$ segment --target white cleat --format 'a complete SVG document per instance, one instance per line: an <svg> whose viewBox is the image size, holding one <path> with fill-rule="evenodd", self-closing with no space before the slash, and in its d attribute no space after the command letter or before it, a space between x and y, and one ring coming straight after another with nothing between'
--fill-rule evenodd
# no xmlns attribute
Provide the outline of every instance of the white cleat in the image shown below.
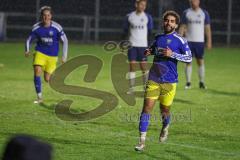
<svg viewBox="0 0 240 160"><path fill-rule="evenodd" d="M140 137L138 145L135 147L135 151L143 151L144 150L146 137L147 132L140 132Z"/></svg>
<svg viewBox="0 0 240 160"><path fill-rule="evenodd" d="M185 86L185 89L191 89L191 83L189 82L187 82Z"/></svg>
<svg viewBox="0 0 240 160"><path fill-rule="evenodd" d="M139 144L135 147L135 151L143 151L145 146L142 142L142 145L141 143Z"/></svg>
<svg viewBox="0 0 240 160"><path fill-rule="evenodd" d="M43 99L39 99L39 98L33 102L35 103L33 104L39 104L43 103Z"/></svg>
<svg viewBox="0 0 240 160"><path fill-rule="evenodd" d="M169 125L164 128L162 128L159 138L159 142L165 142L167 140L168 134L168 129Z"/></svg>

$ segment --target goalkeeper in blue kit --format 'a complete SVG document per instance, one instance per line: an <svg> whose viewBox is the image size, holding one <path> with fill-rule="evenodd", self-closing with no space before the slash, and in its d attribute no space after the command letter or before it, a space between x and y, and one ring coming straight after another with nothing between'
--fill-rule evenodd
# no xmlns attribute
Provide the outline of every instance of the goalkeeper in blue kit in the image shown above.
<svg viewBox="0 0 240 160"><path fill-rule="evenodd" d="M145 146L145 141L150 119L150 114L155 104L156 100L160 100L160 107L162 119L162 128L160 132L159 139L160 142L164 142L167 138L168 134L168 130L170 122L170 106L172 105L176 90L178 79L177 65L178 61L189 63L192 61L192 56L187 41L175 32L175 30L178 26L180 20L179 16L176 12L172 11L166 11L163 16L163 23L164 33L156 36L155 40L151 46L145 51L145 55L154 55L154 58L152 66L149 72L148 80L144 97L144 102L139 124L139 133L140 135L139 142L135 148L136 151L142 151Z"/></svg>

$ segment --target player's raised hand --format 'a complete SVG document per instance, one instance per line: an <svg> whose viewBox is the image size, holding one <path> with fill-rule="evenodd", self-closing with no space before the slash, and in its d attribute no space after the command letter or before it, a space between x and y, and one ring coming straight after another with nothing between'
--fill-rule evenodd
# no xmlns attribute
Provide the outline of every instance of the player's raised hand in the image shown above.
<svg viewBox="0 0 240 160"><path fill-rule="evenodd" d="M173 54L172 50L168 47L165 49L164 48L162 53L164 55L162 56L171 57L172 53Z"/></svg>
<svg viewBox="0 0 240 160"><path fill-rule="evenodd" d="M25 57L29 57L31 54L30 52L25 52Z"/></svg>
<svg viewBox="0 0 240 160"><path fill-rule="evenodd" d="M151 55L152 50L153 49L149 48L145 50L144 53L145 56Z"/></svg>

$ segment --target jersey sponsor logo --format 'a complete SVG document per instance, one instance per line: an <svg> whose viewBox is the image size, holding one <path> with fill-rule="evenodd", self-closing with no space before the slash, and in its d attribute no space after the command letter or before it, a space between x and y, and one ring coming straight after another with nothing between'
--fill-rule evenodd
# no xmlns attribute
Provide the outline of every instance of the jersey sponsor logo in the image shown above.
<svg viewBox="0 0 240 160"><path fill-rule="evenodd" d="M195 20L189 19L188 22L190 24L201 24L203 22L200 20Z"/></svg>
<svg viewBox="0 0 240 160"><path fill-rule="evenodd" d="M131 25L131 28L134 29L144 29L145 28L144 25Z"/></svg>
<svg viewBox="0 0 240 160"><path fill-rule="evenodd" d="M43 43L53 43L53 39L48 37L42 37L41 40Z"/></svg>

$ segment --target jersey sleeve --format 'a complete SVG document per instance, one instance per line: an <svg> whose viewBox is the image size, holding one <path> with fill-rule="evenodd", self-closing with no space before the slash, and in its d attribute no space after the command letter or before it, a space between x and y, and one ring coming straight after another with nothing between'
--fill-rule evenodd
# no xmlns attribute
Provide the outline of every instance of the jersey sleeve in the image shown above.
<svg viewBox="0 0 240 160"><path fill-rule="evenodd" d="M210 18L209 13L205 10L204 9L205 19L204 24L206 25L210 24Z"/></svg>
<svg viewBox="0 0 240 160"><path fill-rule="evenodd" d="M181 24L187 24L187 20L186 13L187 15L187 10L185 10L182 15L181 18Z"/></svg>
<svg viewBox="0 0 240 160"><path fill-rule="evenodd" d="M29 52L30 51L30 47L33 40L37 38L36 31L33 29L29 35L25 43L25 52Z"/></svg>
<svg viewBox="0 0 240 160"><path fill-rule="evenodd" d="M147 27L149 31L150 29L150 32L153 28L153 19L151 15L149 14L147 14L148 20Z"/></svg>
<svg viewBox="0 0 240 160"><path fill-rule="evenodd" d="M67 60L68 50L68 40L66 35L63 30L63 29L58 33L63 43L63 51L62 58L65 62Z"/></svg>
<svg viewBox="0 0 240 160"><path fill-rule="evenodd" d="M180 45L179 50L175 51L173 51L173 53L171 57L172 58L173 58L179 61L189 63L192 61L192 56L191 51L186 40L184 38L180 43L179 41Z"/></svg>
<svg viewBox="0 0 240 160"><path fill-rule="evenodd" d="M62 26L60 29L59 27L58 34L59 38L60 37L65 35L65 31L64 33Z"/></svg>
<svg viewBox="0 0 240 160"><path fill-rule="evenodd" d="M63 53L62 56L62 60L66 61L67 60L68 48L68 40L65 33L64 33L63 29L61 25L55 22L52 22L52 25L56 28L58 32L57 34L59 38L63 43L63 51L62 49Z"/></svg>

